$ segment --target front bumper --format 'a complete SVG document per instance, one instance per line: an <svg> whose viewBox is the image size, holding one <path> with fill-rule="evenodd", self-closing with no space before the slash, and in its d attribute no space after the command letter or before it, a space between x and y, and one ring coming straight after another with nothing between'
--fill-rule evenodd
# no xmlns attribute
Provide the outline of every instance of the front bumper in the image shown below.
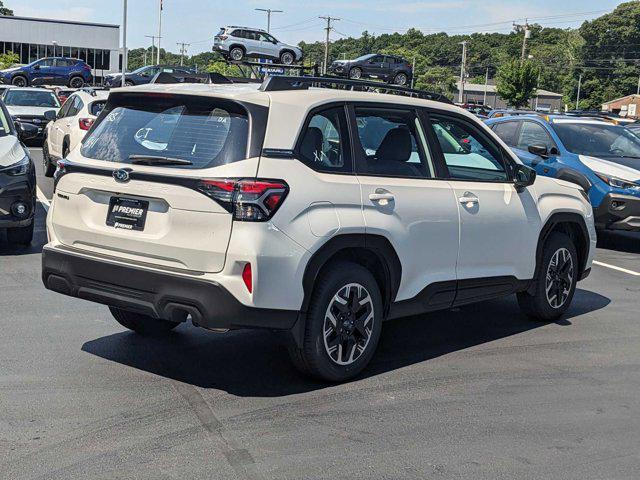
<svg viewBox="0 0 640 480"><path fill-rule="evenodd" d="M594 211L594 215L595 223L598 228L604 228L613 230L640 231L640 197L614 193L609 193L603 199L600 204Z"/></svg>
<svg viewBox="0 0 640 480"><path fill-rule="evenodd" d="M295 323L298 315L297 311L249 307L242 304L222 285L213 281L119 264L103 259L85 256L61 247L44 247L42 254L42 279L46 288L67 295L147 315L156 318L175 321L184 321L189 314L194 324L207 328L223 329L262 328L281 330L291 329Z"/></svg>
<svg viewBox="0 0 640 480"><path fill-rule="evenodd" d="M27 226L32 223L36 204L35 187L35 171L32 167L30 174L13 177L0 172L0 228L9 228ZM16 216L12 211L12 206L17 202L21 202L28 206L28 212L23 216Z"/></svg>

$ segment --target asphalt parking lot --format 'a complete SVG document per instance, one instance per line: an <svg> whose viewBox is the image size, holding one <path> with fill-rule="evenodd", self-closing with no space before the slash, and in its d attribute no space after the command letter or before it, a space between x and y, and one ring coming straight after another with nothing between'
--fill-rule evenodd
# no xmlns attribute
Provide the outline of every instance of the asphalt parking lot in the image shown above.
<svg viewBox="0 0 640 480"><path fill-rule="evenodd" d="M40 282L40 251L46 240L44 225L46 201L52 194L51 180L39 176L40 199L34 245L27 251L12 249L0 238L0 479L170 479L174 478L307 479L414 479L419 478L476 479L633 479L640 470L640 300L640 234L603 234L591 276L580 285L568 315L557 323L539 324L522 316L513 297L443 312L407 318L385 324L379 352L361 378L339 386L307 381L295 371L277 337L268 332L234 332L222 335L183 325L165 339L143 339L119 327L106 308L46 291ZM32 150L41 176L40 151Z"/></svg>

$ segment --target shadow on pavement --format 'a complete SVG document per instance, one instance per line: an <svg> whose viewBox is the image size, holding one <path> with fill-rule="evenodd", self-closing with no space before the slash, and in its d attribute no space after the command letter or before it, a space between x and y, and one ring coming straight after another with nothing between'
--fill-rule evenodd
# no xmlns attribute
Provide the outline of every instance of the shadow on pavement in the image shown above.
<svg viewBox="0 0 640 480"><path fill-rule="evenodd" d="M640 233L636 232L614 231L598 231L598 238L597 247L603 249L629 253L640 253Z"/></svg>
<svg viewBox="0 0 640 480"><path fill-rule="evenodd" d="M36 209L36 214L34 232L34 237L32 243L28 246L22 246L12 245L7 243L6 232L4 229L0 229L0 257L7 256L15 256L35 254L41 253L43 247L47 242L46 228L45 224L46 218L46 213L43 207L38 202Z"/></svg>
<svg viewBox="0 0 640 480"><path fill-rule="evenodd" d="M304 378L293 367L284 348L276 335L266 331L239 331L226 334L215 334L183 324L166 338L144 338L130 332L117 333L87 342L82 346L82 351L128 366L199 387L221 389L233 395L267 397L280 396L317 390L330 385ZM515 298L511 297L451 310L400 319L385 323L379 348L371 364L359 378L364 378L397 369L471 347L528 331L544 325L530 320L520 313ZM578 289L571 309L558 324L571 325L570 319L605 307L611 300L596 293Z"/></svg>

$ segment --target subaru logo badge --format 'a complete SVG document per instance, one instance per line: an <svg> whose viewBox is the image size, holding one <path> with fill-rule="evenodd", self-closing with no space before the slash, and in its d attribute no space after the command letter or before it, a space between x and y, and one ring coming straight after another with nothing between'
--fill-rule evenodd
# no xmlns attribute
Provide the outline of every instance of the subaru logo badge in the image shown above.
<svg viewBox="0 0 640 480"><path fill-rule="evenodd" d="M130 179L129 171L125 169L119 169L113 171L112 175L115 180L120 183L125 183L129 181Z"/></svg>

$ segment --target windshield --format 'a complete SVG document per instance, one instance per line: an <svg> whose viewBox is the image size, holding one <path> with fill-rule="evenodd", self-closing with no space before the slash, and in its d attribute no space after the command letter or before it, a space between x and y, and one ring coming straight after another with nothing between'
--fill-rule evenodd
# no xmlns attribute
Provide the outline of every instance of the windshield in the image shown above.
<svg viewBox="0 0 640 480"><path fill-rule="evenodd" d="M4 109L0 107L0 137L8 136L11 132L10 125L10 119L8 119Z"/></svg>
<svg viewBox="0 0 640 480"><path fill-rule="evenodd" d="M606 157L609 161L618 158L640 158L640 138L625 127L599 122L581 122L553 123L553 127L566 149L572 153L597 157Z"/></svg>
<svg viewBox="0 0 640 480"><path fill-rule="evenodd" d="M363 55L355 59L355 61L361 61L369 59L374 57L376 55L372 54L365 54L367 55Z"/></svg>
<svg viewBox="0 0 640 480"><path fill-rule="evenodd" d="M183 168L206 168L234 162L246 158L248 130L248 118L245 110L236 103L217 99L190 96L166 95L157 96L133 94L121 94L108 104L94 129L84 140L81 152L85 157L112 162L131 163L131 156L165 157L187 161L189 165L179 165Z"/></svg>
<svg viewBox="0 0 640 480"><path fill-rule="evenodd" d="M4 103L9 106L45 107L49 107L56 108L60 107L60 103L54 93L49 91L40 89L26 90L18 90L10 89L5 94L4 99Z"/></svg>
<svg viewBox="0 0 640 480"><path fill-rule="evenodd" d="M139 74L145 71L151 67L148 66L142 66L144 67L140 67L137 69L132 71L131 73L134 74Z"/></svg>

